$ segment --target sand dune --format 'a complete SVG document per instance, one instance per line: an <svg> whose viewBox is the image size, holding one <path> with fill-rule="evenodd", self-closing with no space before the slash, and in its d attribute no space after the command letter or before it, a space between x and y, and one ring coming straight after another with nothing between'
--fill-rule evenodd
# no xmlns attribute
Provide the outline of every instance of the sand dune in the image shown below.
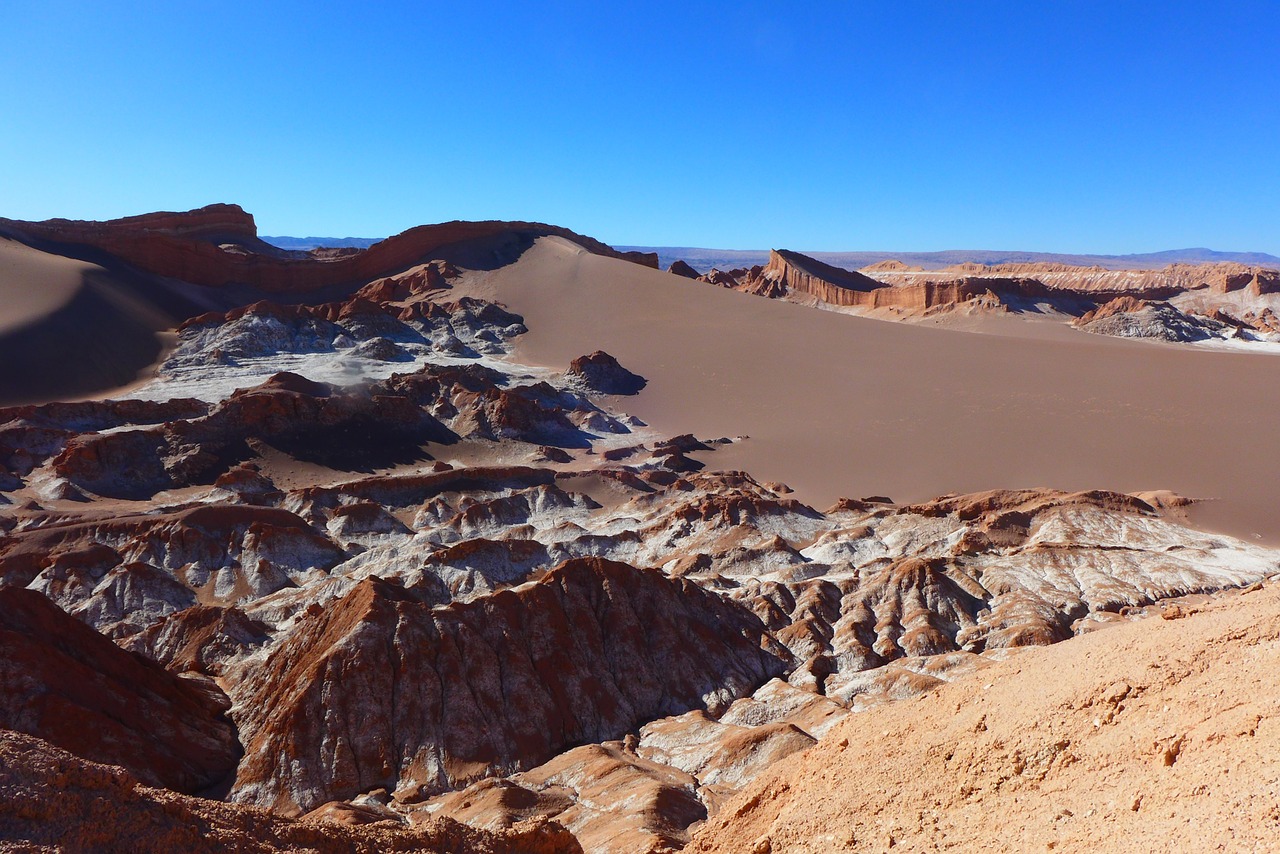
<svg viewBox="0 0 1280 854"><path fill-rule="evenodd" d="M0 296L4 309L0 314L0 335L36 322L63 307L74 298L80 287L83 275L94 266L72 259L45 253L13 240L0 238Z"/></svg>
<svg viewBox="0 0 1280 854"><path fill-rule="evenodd" d="M0 404L66 399L120 387L148 374L164 349L164 331L173 327L180 319L208 304L198 290L163 284L89 262L44 252L13 240L0 237Z"/></svg>
<svg viewBox="0 0 1280 854"><path fill-rule="evenodd" d="M1268 356L1194 351L1174 346L1047 331L1047 325L1027 323L1016 334L989 335L858 318L724 290L589 253L565 241L545 237L512 266L475 276L470 289L500 299L525 316L530 332L519 339L517 355L528 362L563 367L575 356L605 348L650 384L627 408L664 431L752 437L716 453L715 466L747 469L758 477L786 481L806 500L823 505L840 496L887 494L900 501L1001 487L1109 488L1127 491L1164 489L1211 500L1194 511L1200 525L1280 543L1280 513L1275 512L1280 461L1270 450L1280 434L1269 393L1280 376L1280 362Z"/></svg>

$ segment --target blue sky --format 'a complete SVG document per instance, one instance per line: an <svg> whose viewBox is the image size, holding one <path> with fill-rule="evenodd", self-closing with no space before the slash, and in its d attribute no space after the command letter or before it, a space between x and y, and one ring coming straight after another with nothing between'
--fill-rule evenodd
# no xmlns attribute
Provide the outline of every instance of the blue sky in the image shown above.
<svg viewBox="0 0 1280 854"><path fill-rule="evenodd" d="M1280 3L1012 3L1006 2L627 3L163 3L6 0L0 55L0 216L102 218L232 200L255 214L262 234L381 236L421 223L452 219L535 219L560 224L613 243L815 250L989 248L1120 253L1192 246L1280 252Z"/></svg>

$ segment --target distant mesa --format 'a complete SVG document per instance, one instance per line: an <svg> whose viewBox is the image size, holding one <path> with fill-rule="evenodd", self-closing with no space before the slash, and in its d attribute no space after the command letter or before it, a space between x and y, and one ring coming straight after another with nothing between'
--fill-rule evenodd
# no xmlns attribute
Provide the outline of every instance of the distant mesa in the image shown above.
<svg viewBox="0 0 1280 854"><path fill-rule="evenodd" d="M919 266L912 266L896 259L887 259L882 261L867 265L861 268L861 272L923 272L924 268Z"/></svg>
<svg viewBox="0 0 1280 854"><path fill-rule="evenodd" d="M1097 266L1110 270L1155 270L1174 264L1236 263L1255 266L1280 267L1280 257L1262 252L1236 252L1197 248L1186 248L1147 253L1117 255L1080 253L1058 253L984 249L957 249L937 251L803 251L806 255L839 267L862 270L888 260L893 260L928 271L936 271L956 264L974 263L990 266L1031 263L1049 263L1078 267ZM769 254L768 249L750 249L740 250L692 247L656 247L622 246L619 250L631 250L657 253L664 268L678 258L703 273L714 268L728 270L767 264Z"/></svg>
<svg viewBox="0 0 1280 854"><path fill-rule="evenodd" d="M1174 263L1162 269L1118 271L1098 266L1076 266L1048 261L987 265L969 261L931 272L912 269L900 261L882 261L857 273L791 250L772 250L767 265L726 271L713 269L698 280L749 293L776 298L792 295L842 307L890 310L900 317L920 316L961 308L984 311L1021 311L1041 305L1076 319L1075 326L1104 334L1187 342L1243 336L1250 340L1269 340L1274 331L1259 307L1234 304L1280 292L1280 271L1234 263L1189 265ZM1189 301L1198 291L1210 296L1180 308L1163 302L1175 298ZM1102 305L1120 300L1098 317Z"/></svg>

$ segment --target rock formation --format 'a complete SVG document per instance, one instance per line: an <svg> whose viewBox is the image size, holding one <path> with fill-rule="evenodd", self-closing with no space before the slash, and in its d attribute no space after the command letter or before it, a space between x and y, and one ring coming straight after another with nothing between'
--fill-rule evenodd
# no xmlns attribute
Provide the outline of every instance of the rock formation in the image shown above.
<svg viewBox="0 0 1280 854"><path fill-rule="evenodd" d="M677 259L668 267L667 272L687 278L696 279L699 277L698 271L682 260Z"/></svg>
<svg viewBox="0 0 1280 854"><path fill-rule="evenodd" d="M210 287L246 285L270 292L300 292L336 285L367 282L412 268L444 248L461 244L500 239L512 247L529 244L536 237L554 235L574 241L588 250L657 267L657 254L619 253L602 243L559 227L538 223L510 222L454 222L415 227L359 251L326 257L282 251L258 239L254 218L236 205L219 204L181 213L156 213L102 222L59 220L28 222L0 218L0 232L25 240L87 246L102 250L147 273Z"/></svg>
<svg viewBox="0 0 1280 854"><path fill-rule="evenodd" d="M69 617L40 593L13 587L0 587L0 728L33 734L93 761L123 766L141 781L193 794L218 782L234 769L240 753L234 729L224 714L230 703L214 684L178 678L148 660L121 650L97 632Z"/></svg>
<svg viewBox="0 0 1280 854"><path fill-rule="evenodd" d="M904 708L895 704L846 717L811 750L781 762L735 797L697 831L688 851L699 852L977 849L1007 846L1059 850L1119 850L1182 849L1221 839L1246 849L1270 847L1274 823L1273 756L1280 739L1273 717L1280 591L1273 582L1207 607L1171 608L1155 618L1088 635L991 665L980 676L937 687Z"/></svg>
<svg viewBox="0 0 1280 854"><path fill-rule="evenodd" d="M1280 272L1237 264L1173 265L1161 270L1129 271L1048 263L1005 264L996 266L967 263L928 273L895 261L882 261L855 273L794 252L774 249L767 266L728 271L713 270L698 280L770 298L811 298L827 304L868 311L885 310L899 317L916 317L960 309L986 311L1051 310L1065 315L1075 326L1095 333L1187 343L1236 338L1245 341L1272 341L1280 336L1264 317L1266 296L1280 291ZM1242 313L1237 303L1241 298L1258 306Z"/></svg>
<svg viewBox="0 0 1280 854"><path fill-rule="evenodd" d="M579 357L571 362L567 376L579 382L588 391L600 394L613 394L626 395L638 393L646 384L645 379L621 366L615 357L602 351L596 351L588 355Z"/></svg>
<svg viewBox="0 0 1280 854"><path fill-rule="evenodd" d="M382 785L408 802L492 774L542 762L570 745L618 738L647 720L698 706L717 710L785 669L787 657L753 616L690 584L618 563L589 559L565 563L536 582L437 611L417 600L412 589L367 579L328 609L303 623L236 696L245 751L232 798L293 814ZM335 679L344 685L340 697L332 693Z"/></svg>
<svg viewBox="0 0 1280 854"><path fill-rule="evenodd" d="M420 820L411 828L387 820L360 828L323 820L292 821L263 810L179 795L169 790L147 787L121 768L92 762L32 737L0 729L0 844L24 850L133 851L149 854L178 851L200 854L234 850L271 854L304 850L330 854L390 852L435 852L453 854L582 854L582 845L560 825L535 819L497 832L477 830L446 818Z"/></svg>
<svg viewBox="0 0 1280 854"><path fill-rule="evenodd" d="M1229 326L1217 319L1189 315L1166 302L1154 302L1126 296L1114 299L1084 314L1074 322L1075 326L1089 332L1120 337L1157 339L1172 342L1186 343L1228 337Z"/></svg>

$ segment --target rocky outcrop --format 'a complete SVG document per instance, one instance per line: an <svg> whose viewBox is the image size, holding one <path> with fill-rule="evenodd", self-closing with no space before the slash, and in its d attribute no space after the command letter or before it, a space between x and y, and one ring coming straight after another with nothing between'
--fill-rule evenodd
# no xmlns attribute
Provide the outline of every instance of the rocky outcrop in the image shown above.
<svg viewBox="0 0 1280 854"><path fill-rule="evenodd" d="M1048 490L983 492L894 509L871 505L847 512L846 520L792 557L775 561L776 570L746 585L735 584L726 591L749 600L776 637L802 662L788 677L793 684L850 702L866 691L883 689L859 675L904 660L1055 643L1117 614L1165 598L1254 581L1271 573L1275 559L1259 551L1251 569L1220 551L1213 537L1197 537L1172 548L1182 529L1158 518L1155 509L1140 498L1108 492L1067 493ZM908 670L900 677L918 685L931 684L936 677Z"/></svg>
<svg viewBox="0 0 1280 854"><path fill-rule="evenodd" d="M627 395L638 393L647 384L645 379L621 366L616 358L606 352L597 350L591 354L575 358L570 365L565 377L579 384L584 390L601 394Z"/></svg>
<svg viewBox="0 0 1280 854"><path fill-rule="evenodd" d="M35 588L98 628L107 628L127 617L134 631L193 604L198 594L204 601L230 603L246 597L259 597L300 582L337 564L345 553L291 512L275 508L229 504L193 507L171 513L123 517L43 527L13 534L0 542L0 585Z"/></svg>
<svg viewBox="0 0 1280 854"><path fill-rule="evenodd" d="M73 437L80 433L107 431L135 425L156 425L172 420L196 418L207 414L210 405L194 399L178 399L161 402L136 400L92 401L21 406L0 409L0 468L24 476L62 451Z"/></svg>
<svg viewBox="0 0 1280 854"><path fill-rule="evenodd" d="M633 250L618 253L617 257L640 265L654 269L660 269L660 262L658 252L645 252Z"/></svg>
<svg viewBox="0 0 1280 854"><path fill-rule="evenodd" d="M860 272L867 273L904 272L923 272L923 268L918 266L911 266L900 260L894 259L887 259L870 264L860 268Z"/></svg>
<svg viewBox="0 0 1280 854"><path fill-rule="evenodd" d="M696 279L701 275L698 271L682 260L677 259L668 266L667 272L679 276L692 279Z"/></svg>
<svg viewBox="0 0 1280 854"><path fill-rule="evenodd" d="M356 293L356 297L378 303L402 301L450 288L450 280L457 278L460 274L459 268L447 261L438 260L417 266L398 274L377 279L367 284Z"/></svg>
<svg viewBox="0 0 1280 854"><path fill-rule="evenodd" d="M882 286L879 282L859 273L842 269L788 250L771 250L769 263L764 270L764 277L780 282L789 289L813 295L833 304L855 304L853 295L876 290Z"/></svg>
<svg viewBox="0 0 1280 854"><path fill-rule="evenodd" d="M735 269L727 271L713 269L708 273L698 277L698 280L741 292L773 299L783 298L787 292L787 284L779 278L765 275L765 267L757 265L750 268Z"/></svg>
<svg viewBox="0 0 1280 854"><path fill-rule="evenodd" d="M237 717L247 746L232 797L293 814L379 786L394 789L403 801L435 793L493 773L534 766L573 744L618 738L646 720L703 706L715 712L786 668L787 658L751 614L692 584L618 563L591 559L567 562L534 583L434 611L397 586L370 578L330 608L311 616L237 692Z"/></svg>
<svg viewBox="0 0 1280 854"><path fill-rule="evenodd" d="M795 252L774 249L767 266L728 271L713 270L698 280L777 299L787 294L806 295L829 304L870 309L891 309L913 315L968 305L988 310L1041 302L1053 303L1066 313L1079 315L1113 299L1163 300L1201 290L1223 295L1242 290L1255 297L1280 290L1280 272L1235 264L1173 265L1159 271L1128 271L1043 263L987 265L971 263L955 265L940 271L926 272L895 261L882 261L855 273Z"/></svg>
<svg viewBox="0 0 1280 854"><path fill-rule="evenodd" d="M67 615L40 593L0 586L0 727L31 734L91 760L121 766L148 783L193 794L219 781L234 769L240 752L234 729L224 714L230 703L216 686L175 677L153 663L122 650L96 632Z"/></svg>
<svg viewBox="0 0 1280 854"><path fill-rule="evenodd" d="M74 437L50 464L55 475L97 494L116 497L148 497L162 489L213 482L233 466L252 455L248 440L263 442L301 459L347 468L415 459L426 441L452 442L456 435L428 413L405 397L360 391L337 391L294 374L280 373L255 388L237 392L204 416L151 428L105 433L89 433Z"/></svg>
<svg viewBox="0 0 1280 854"><path fill-rule="evenodd" d="M1087 332L1129 338L1144 338L1183 343L1230 337L1231 326L1221 321L1187 314L1166 302L1154 302L1125 295L1110 301L1078 318L1073 325Z"/></svg>
<svg viewBox="0 0 1280 854"><path fill-rule="evenodd" d="M532 817L554 820L573 833L586 850L599 854L624 854L680 850L689 840L689 827L706 819L708 810L696 793L697 779L673 767L644 759L622 741L573 748L545 764L504 779L486 779L432 802L433 814L453 818L478 828L497 830Z"/></svg>
<svg viewBox="0 0 1280 854"><path fill-rule="evenodd" d="M169 854L176 851L209 854L231 850L276 854L305 851L321 854L380 854L384 852L433 852L446 854L582 854L582 847L563 826L542 820L524 821L494 832L475 829L447 818L423 818L410 827L391 820L358 827L325 820L292 821L259 809L191 797L140 784L137 778L121 768L88 761L31 736L0 730L0 844L20 850L129 851L141 854Z"/></svg>
<svg viewBox="0 0 1280 854"><path fill-rule="evenodd" d="M241 658L267 643L270 637L269 628L261 622L249 617L236 607L197 605L168 615L152 623L144 630L121 640L119 646L149 658L173 672L219 676L228 662Z"/></svg>

